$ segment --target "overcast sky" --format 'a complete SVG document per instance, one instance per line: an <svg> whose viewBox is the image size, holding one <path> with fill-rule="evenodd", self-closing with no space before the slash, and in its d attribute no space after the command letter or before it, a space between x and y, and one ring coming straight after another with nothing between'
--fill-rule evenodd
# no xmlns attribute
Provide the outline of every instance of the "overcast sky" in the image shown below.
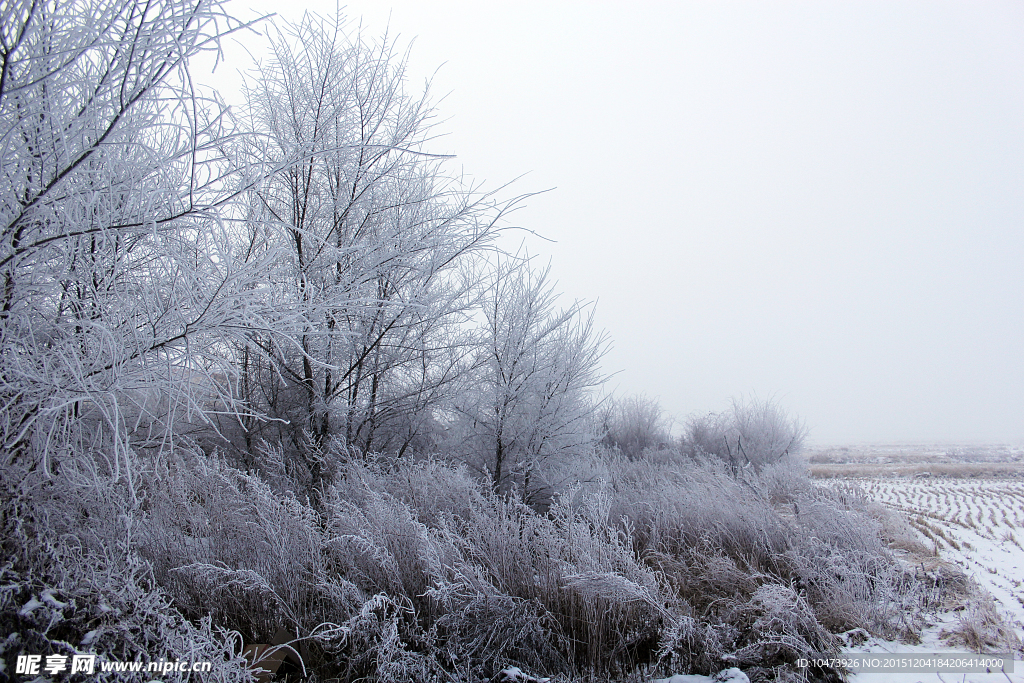
<svg viewBox="0 0 1024 683"><path fill-rule="evenodd" d="M604 365L617 394L646 393L680 421L695 412L722 409L733 395L773 396L807 421L816 444L867 442L1024 442L1024 2L658 2L350 2L344 11L372 34L399 34L401 44L412 42L410 89L430 78L446 135L433 151L457 154L457 167L494 188L522 175L508 195L556 188L531 199L514 221L553 241L529 240L528 249L552 265L564 297L597 300L597 319L615 341ZM332 15L336 4L234 1L228 8L243 18L258 10L297 20L305 8ZM247 67L244 51L231 49L227 70ZM248 48L259 53L261 39L245 37Z"/></svg>

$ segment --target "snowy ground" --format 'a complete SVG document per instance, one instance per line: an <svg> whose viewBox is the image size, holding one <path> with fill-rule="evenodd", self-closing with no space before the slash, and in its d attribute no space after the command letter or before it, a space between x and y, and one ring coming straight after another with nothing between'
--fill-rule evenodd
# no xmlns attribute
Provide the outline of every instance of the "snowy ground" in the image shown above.
<svg viewBox="0 0 1024 683"><path fill-rule="evenodd" d="M943 558L958 565L992 595L999 610L1015 623L1018 635L1024 635L1024 482L1012 479L980 480L976 479L884 478L857 481L875 500L903 513L929 543L935 544ZM1024 683L1024 661L1016 659L1012 675L1001 672L982 674L862 673L851 677L851 683L966 683L999 682ZM943 615L923 636L923 642L916 646L873 640L848 651L886 653L898 652L939 653L965 650L946 646L939 638L940 631L956 626L956 614Z"/></svg>
<svg viewBox="0 0 1024 683"><path fill-rule="evenodd" d="M874 499L904 514L915 528L931 543L937 546L943 558L958 565L991 593L999 609L1018 623L1018 634L1024 636L1024 513L1024 481L1017 480L875 479L858 482Z"/></svg>
<svg viewBox="0 0 1024 683"><path fill-rule="evenodd" d="M885 672L860 673L850 676L850 683L954 683L1008 683L1024 683L1024 661L1015 658L1012 673L997 671L990 673L931 673ZM938 619L934 626L926 630L922 635L922 642L917 646L871 638L861 645L844 649L850 653L871 653L883 656L892 653L916 653L920 655L966 653L964 648L951 648L940 639L939 635L943 630L955 627L957 619L955 614L947 614Z"/></svg>

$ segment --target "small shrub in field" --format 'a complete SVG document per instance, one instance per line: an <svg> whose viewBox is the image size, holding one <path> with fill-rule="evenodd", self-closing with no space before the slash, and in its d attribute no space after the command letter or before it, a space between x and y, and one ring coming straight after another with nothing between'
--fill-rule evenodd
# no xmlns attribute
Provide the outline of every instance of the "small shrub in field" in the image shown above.
<svg viewBox="0 0 1024 683"><path fill-rule="evenodd" d="M810 477L808 468L804 462L791 455L785 455L778 460L762 467L759 472L750 477L752 485L756 488L760 496L764 498L774 505L790 504L811 496L815 486Z"/></svg>
<svg viewBox="0 0 1024 683"><path fill-rule="evenodd" d="M669 671L683 671L707 675L714 674L732 661L732 653L740 634L736 627L725 623L702 623L689 616L683 616L678 619L663 632L660 645L661 664Z"/></svg>
<svg viewBox="0 0 1024 683"><path fill-rule="evenodd" d="M796 418L792 418L776 403L770 400L761 401L754 399L747 401L734 400L729 410L693 418L688 422L682 441L683 451L692 457L707 455L717 458L728 464L734 476L747 467L756 470L801 452L808 429Z"/></svg>
<svg viewBox="0 0 1024 683"><path fill-rule="evenodd" d="M408 505L420 521L430 527L437 527L443 518L453 515L461 519L468 519L474 511L485 505L489 492L481 482L471 477L465 465L448 463L437 459L428 459L398 464L383 458L349 462L340 472L335 489L338 499L355 502L364 501L371 491L384 492Z"/></svg>
<svg viewBox="0 0 1024 683"><path fill-rule="evenodd" d="M748 602L737 606L731 621L740 625L741 638L734 654L735 661L756 676L763 673L774 677L778 670L792 673L798 658L811 656L815 653L834 652L839 641L821 625L807 601L789 587L776 584L765 584L759 588ZM825 680L841 680L832 672L823 672L819 670L815 672Z"/></svg>
<svg viewBox="0 0 1024 683"><path fill-rule="evenodd" d="M843 632L853 628L863 628L890 638L914 638L922 625L922 612L927 606L920 582L891 555L882 537L882 525L870 514L874 507L856 488L835 489L822 488L815 499L805 501L801 506L801 541L788 554L811 603L815 605L822 623L832 632Z"/></svg>
<svg viewBox="0 0 1024 683"><path fill-rule="evenodd" d="M934 548L928 548L914 532L914 528L908 520L898 513L877 503L869 503L864 510L878 523L880 538L888 547L897 550L901 550L915 556L934 556Z"/></svg>
<svg viewBox="0 0 1024 683"><path fill-rule="evenodd" d="M790 588L777 584L763 584L749 599L733 603L719 622L703 622L684 616L664 632L660 646L661 662L670 669L711 675L729 666L738 666L747 671L753 680L805 680L809 672L796 666L797 659L835 650L839 641L819 624L813 611L804 599ZM840 681L838 672L817 669L812 672L816 680Z"/></svg>
<svg viewBox="0 0 1024 683"><path fill-rule="evenodd" d="M630 459L637 459L646 452L666 448L672 441L668 424L657 402L642 395L636 395L619 399L608 399L602 407L600 417L604 433L601 441L602 445L617 450Z"/></svg>
<svg viewBox="0 0 1024 683"><path fill-rule="evenodd" d="M915 579L904 571L881 539L881 525L871 517L871 504L855 490L837 491L816 487L800 476L766 470L768 482L732 478L730 470L709 462L705 464L681 463L658 472L642 470L641 464L629 463L620 467L612 486L617 490L615 515L627 519L639 550L664 573L675 589L701 616L720 618L722 600L749 599L765 583L798 586L823 626L837 632L860 627L891 636L911 634L921 625L918 615L925 605ZM771 502L795 500L801 513L794 518L782 518Z"/></svg>

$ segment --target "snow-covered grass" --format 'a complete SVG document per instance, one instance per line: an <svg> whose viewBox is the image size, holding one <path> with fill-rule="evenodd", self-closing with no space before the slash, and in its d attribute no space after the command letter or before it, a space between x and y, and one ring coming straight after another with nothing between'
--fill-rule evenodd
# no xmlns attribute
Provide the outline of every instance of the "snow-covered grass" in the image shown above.
<svg viewBox="0 0 1024 683"><path fill-rule="evenodd" d="M493 492L464 468L438 460L338 459L334 483L313 503L293 494L288 476L274 473L272 453L259 474L240 470L215 454L182 448L158 462L130 461L132 478L115 474L101 457L66 456L56 477L14 467L1 473L4 531L0 618L5 635L0 654L8 667L18 652L95 651L123 661L138 656L213 660L219 681L244 681L248 676L238 655L241 643L268 642L279 627L299 634L312 681L480 681L510 670L556 683L609 680L637 683L676 674L674 682L707 681L736 667L752 681L840 680L835 670L801 671L796 658L843 651L839 634L858 628L871 634L866 643L844 646L880 652L1005 651L1019 644L1021 541L1024 525L1021 482L929 479L813 480L796 462L783 462L737 476L721 462L692 460L667 452L635 461L600 452L584 465L588 482L565 490L543 513ZM941 680L923 674L862 674L855 682Z"/></svg>
<svg viewBox="0 0 1024 683"><path fill-rule="evenodd" d="M144 537L147 525L146 500L139 485L141 478L119 480L87 466L84 458L77 462L63 461L60 478L46 476L16 460L0 470L0 546L3 552L0 570L0 681L14 672L18 654L52 655L98 654L97 672L88 680L133 683L151 680L152 676L137 672L100 672L102 661L211 661L214 669L203 678L212 683L238 683L251 680L244 659L240 656L241 638L205 613L192 620L184 618L168 592L157 585L151 566L140 554L140 537Z"/></svg>
<svg viewBox="0 0 1024 683"><path fill-rule="evenodd" d="M143 647L169 659L189 643L220 663L221 680L245 680L237 661L238 642L267 642L281 626L303 637L308 668L321 680L482 680L510 667L558 682L588 679L637 681L670 674L711 675L738 666L753 681L802 680L794 660L812 653L839 651L833 632L860 627L894 638L915 634L934 595L888 551L883 539L894 527L858 493L817 485L795 466L781 465L740 480L719 464L678 459L631 461L598 453L587 468L598 475L586 486L568 489L544 514L492 492L460 467L434 460L371 459L337 463L338 476L314 506L290 493L287 480L240 471L216 456L180 449L174 458L155 463L134 462L131 482L82 457L61 463L63 478L46 478L23 472L4 477L7 524L15 525L6 549L17 558L5 576L4 631L48 634L45 639L4 646L8 664L32 642L56 648L55 639L133 659ZM76 603L112 606L104 618L66 619L61 631L46 631L47 596L65 603L86 577L98 586ZM135 613L122 607L131 595Z"/></svg>

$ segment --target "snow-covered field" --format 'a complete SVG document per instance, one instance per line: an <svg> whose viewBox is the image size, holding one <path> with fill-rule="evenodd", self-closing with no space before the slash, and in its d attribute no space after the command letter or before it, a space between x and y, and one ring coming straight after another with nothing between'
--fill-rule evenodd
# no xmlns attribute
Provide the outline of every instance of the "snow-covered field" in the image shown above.
<svg viewBox="0 0 1024 683"><path fill-rule="evenodd" d="M903 513L930 545L934 544L944 559L956 563L991 593L999 609L1012 617L1016 621L1024 623L1024 501L1024 481L1017 480L933 479L876 479L858 482L874 499Z"/></svg>
<svg viewBox="0 0 1024 683"><path fill-rule="evenodd" d="M943 559L958 565L992 595L998 610L1013 622L1018 636L1024 636L1024 490L1024 481L1017 479L943 479L919 477L860 479L856 482L875 500L903 514L928 544L936 547ZM1024 682L1024 662L1017 660L1012 675L999 672L988 674L865 673L854 676L851 683L937 683L999 681ZM873 640L849 651L866 652L927 652L966 651L963 647L951 648L940 640L940 632L956 627L959 615L952 613L939 616L934 625L925 632L922 644L915 646Z"/></svg>

